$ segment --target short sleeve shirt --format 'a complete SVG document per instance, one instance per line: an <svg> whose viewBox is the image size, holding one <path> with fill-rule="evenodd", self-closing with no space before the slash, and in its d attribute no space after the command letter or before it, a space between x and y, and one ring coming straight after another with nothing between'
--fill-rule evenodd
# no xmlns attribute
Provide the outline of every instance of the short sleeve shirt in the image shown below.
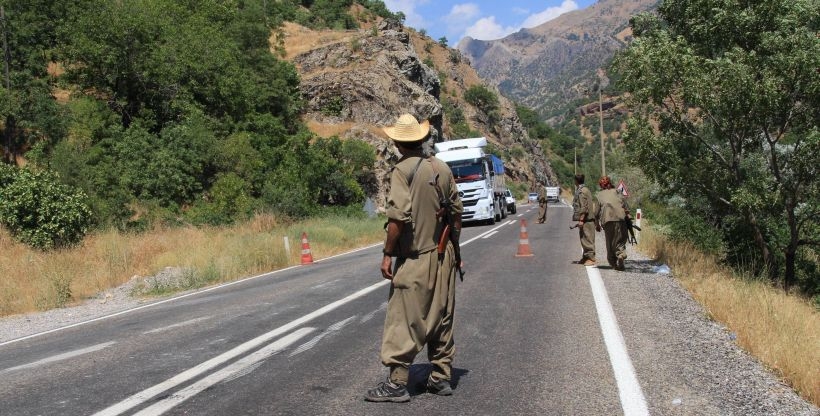
<svg viewBox="0 0 820 416"><path fill-rule="evenodd" d="M425 157L420 150L407 153L396 165L391 174L391 184L386 211L388 218L404 223L396 254L401 257L408 257L430 251L436 248L443 229L444 223L436 214L440 207L439 195L434 183L438 183L443 196L452 202L450 209L452 215L461 214L463 208L451 170L445 163L434 157ZM412 175L412 183L409 182Z"/></svg>

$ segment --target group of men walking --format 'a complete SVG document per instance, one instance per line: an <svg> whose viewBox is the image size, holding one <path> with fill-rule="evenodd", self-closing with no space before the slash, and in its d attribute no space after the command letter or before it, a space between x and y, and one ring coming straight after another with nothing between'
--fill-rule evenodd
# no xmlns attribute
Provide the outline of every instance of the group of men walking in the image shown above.
<svg viewBox="0 0 820 416"><path fill-rule="evenodd" d="M423 144L429 137L430 126L428 121L420 122L411 114L402 114L394 125L383 129L402 155L391 172L389 193L386 205L387 222L385 226L386 235L380 268L382 277L391 281L383 332L380 356L382 364L389 369L388 379L365 393L364 400L378 402L405 402L411 400L408 390L409 368L417 354L426 346L432 370L427 379L426 391L439 395L451 395L452 362L455 352L453 329L456 272L464 266L460 256L459 242L463 206L449 165L423 151ZM602 177L599 183L601 190L595 200L584 184L584 175L575 175L576 190L573 202L573 221L577 221L583 253L580 263L589 266L596 265L594 241L596 231L603 229L606 237L607 259L613 268L624 271L625 249L627 230L625 220L630 215L622 195L615 192L608 177ZM538 195L539 211L537 223L546 222L547 204L545 190L542 185Z"/></svg>
<svg viewBox="0 0 820 416"><path fill-rule="evenodd" d="M578 263L587 266L597 266L595 247L595 232L604 231L607 260L609 264L614 270L625 271L626 245L628 237L628 224L631 218L628 206L625 201L624 196L614 188L608 175L601 177L598 183L600 190L594 199L591 192L585 185L585 175L581 174L575 176L576 189L573 201L573 221L578 221L575 227L579 228L579 236L582 248L582 256Z"/></svg>

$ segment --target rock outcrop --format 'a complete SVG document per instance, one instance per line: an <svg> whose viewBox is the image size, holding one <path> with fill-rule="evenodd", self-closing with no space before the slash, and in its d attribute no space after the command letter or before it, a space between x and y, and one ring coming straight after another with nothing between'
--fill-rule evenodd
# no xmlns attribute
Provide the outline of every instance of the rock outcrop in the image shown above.
<svg viewBox="0 0 820 416"><path fill-rule="evenodd" d="M442 84L447 84L448 101L461 110L472 131L481 133L500 150L516 146L522 149L517 159L507 161L507 179L532 185L541 177L554 184L556 179L538 143L530 140L516 113L513 103L500 96L499 115L492 117L462 100L463 92L470 86L483 83L457 51L442 46L394 21L380 21L371 27L353 31L315 31L287 22L283 30L286 58L294 63L301 77L301 89L306 103L305 122L314 133L324 137L357 138L372 144L377 150L378 159L375 171L379 186L371 196L379 207L383 206L391 165L400 155L380 127L392 124L400 113L408 112L421 119L429 119L432 127L429 149L434 142L450 139L451 130L441 104Z"/></svg>

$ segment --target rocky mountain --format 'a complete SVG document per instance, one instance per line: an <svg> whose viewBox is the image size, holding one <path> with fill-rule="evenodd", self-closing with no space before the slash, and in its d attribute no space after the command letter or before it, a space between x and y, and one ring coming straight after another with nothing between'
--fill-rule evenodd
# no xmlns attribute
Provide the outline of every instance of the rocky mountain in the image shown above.
<svg viewBox="0 0 820 416"><path fill-rule="evenodd" d="M537 140L530 140L515 111L514 104L499 94L498 111L491 116L466 102L463 97L466 90L475 85L483 85L482 81L457 50L448 48L419 33L402 26L399 22L379 19L362 25L363 29L342 31L334 30L313 30L291 23L285 23L282 31L272 37L272 45L283 45L285 58L294 63L301 78L301 88L307 104L304 121L313 132L322 137L359 138L374 145L379 155L376 172L379 185L373 196L379 205L384 201L385 186L388 182L390 164L398 158L398 152L380 128L392 124L400 113L409 112L421 119L429 119L433 127L429 147L436 141L463 138L453 136L452 119L444 114L442 98L453 108L457 108L471 131L485 136L499 150L515 149L506 160L508 180L530 189L540 177L554 184L556 179Z"/></svg>
<svg viewBox="0 0 820 416"><path fill-rule="evenodd" d="M565 14L534 28L523 29L500 40L482 41L466 37L456 46L469 60L481 77L497 87L503 94L537 111L546 118L553 116L568 103L585 99L597 79L595 72L598 68L605 67L617 51L624 47L631 38L631 31L628 25L630 17L640 12L655 9L659 0L600 0L592 6Z"/></svg>

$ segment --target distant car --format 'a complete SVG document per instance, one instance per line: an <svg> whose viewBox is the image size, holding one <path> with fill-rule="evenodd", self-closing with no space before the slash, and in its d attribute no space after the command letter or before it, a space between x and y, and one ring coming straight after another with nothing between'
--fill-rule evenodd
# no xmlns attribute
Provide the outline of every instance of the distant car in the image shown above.
<svg viewBox="0 0 820 416"><path fill-rule="evenodd" d="M515 201L516 203L515 197L514 197L509 189L505 189L504 196L508 213L513 214L517 213L516 212L516 206Z"/></svg>
<svg viewBox="0 0 820 416"><path fill-rule="evenodd" d="M537 202L538 198L538 194L534 192L532 192L528 194L528 198L529 202Z"/></svg>

